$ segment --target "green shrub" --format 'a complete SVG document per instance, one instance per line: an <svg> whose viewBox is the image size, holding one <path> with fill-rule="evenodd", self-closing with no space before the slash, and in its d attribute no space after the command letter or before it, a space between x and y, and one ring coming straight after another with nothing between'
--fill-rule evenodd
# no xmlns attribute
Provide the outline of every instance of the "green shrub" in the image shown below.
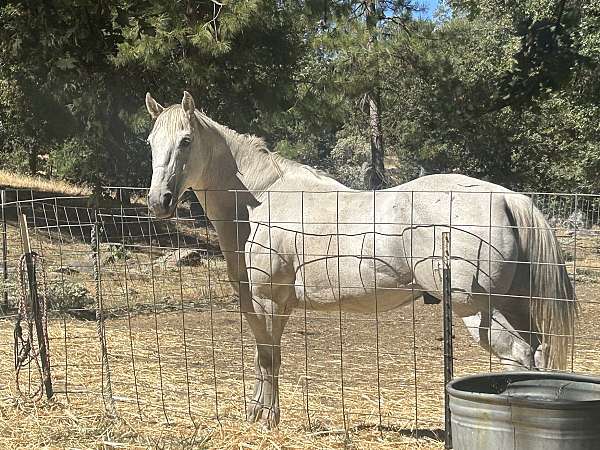
<svg viewBox="0 0 600 450"><path fill-rule="evenodd" d="M8 304L9 308L16 308L22 295L22 290L19 282L15 276L9 276L7 280L4 280L0 274L0 301L4 302L3 297L5 288L8 295Z"/></svg>
<svg viewBox="0 0 600 450"><path fill-rule="evenodd" d="M50 309L62 311L85 309L89 309L93 307L94 303L94 298L86 287L79 283L67 282L63 282L65 283L53 284L48 287L47 295L48 307Z"/></svg>

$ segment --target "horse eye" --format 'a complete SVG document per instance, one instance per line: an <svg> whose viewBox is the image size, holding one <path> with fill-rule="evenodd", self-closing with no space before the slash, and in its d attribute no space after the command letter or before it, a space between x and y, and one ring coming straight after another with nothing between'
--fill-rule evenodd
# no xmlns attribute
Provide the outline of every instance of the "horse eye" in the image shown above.
<svg viewBox="0 0 600 450"><path fill-rule="evenodd" d="M188 147L191 143L191 138L187 137L184 137L180 142L180 146L186 148L184 147Z"/></svg>

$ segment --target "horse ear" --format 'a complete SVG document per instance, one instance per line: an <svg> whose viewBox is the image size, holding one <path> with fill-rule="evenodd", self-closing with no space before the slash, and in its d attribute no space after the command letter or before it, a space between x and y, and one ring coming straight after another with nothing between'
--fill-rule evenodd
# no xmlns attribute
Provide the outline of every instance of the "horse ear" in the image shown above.
<svg viewBox="0 0 600 450"><path fill-rule="evenodd" d="M145 98L146 107L150 115L153 119L155 119L161 114L164 109L163 105L162 107L158 102L157 103L148 91Z"/></svg>
<svg viewBox="0 0 600 450"><path fill-rule="evenodd" d="M188 91L184 91L184 94L182 100L181 105L183 109L188 116L188 117L192 117L194 115L195 109L195 104L194 100L192 96Z"/></svg>

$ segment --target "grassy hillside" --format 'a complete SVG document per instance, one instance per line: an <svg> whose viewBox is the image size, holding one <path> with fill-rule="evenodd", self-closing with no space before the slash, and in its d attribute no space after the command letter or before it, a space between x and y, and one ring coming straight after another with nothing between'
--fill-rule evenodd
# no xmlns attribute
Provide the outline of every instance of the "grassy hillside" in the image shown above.
<svg viewBox="0 0 600 450"><path fill-rule="evenodd" d="M90 195L92 191L88 187L80 186L58 179L48 179L40 177L34 177L0 169L0 187L11 189L30 189L36 191L48 193L54 193L58 195L79 196L85 196Z"/></svg>

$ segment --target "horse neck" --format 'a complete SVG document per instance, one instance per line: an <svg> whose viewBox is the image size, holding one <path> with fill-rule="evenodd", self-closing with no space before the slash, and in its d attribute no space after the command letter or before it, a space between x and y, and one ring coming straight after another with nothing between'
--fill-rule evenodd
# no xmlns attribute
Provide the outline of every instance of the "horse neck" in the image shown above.
<svg viewBox="0 0 600 450"><path fill-rule="evenodd" d="M230 276L242 276L239 268L245 264L238 258L243 254L245 243L250 233L249 218L249 209L258 205L264 195L282 175L274 156L268 152L260 139L236 133L206 117L201 117L208 126L206 141L213 149L210 166L204 180L197 184L205 189L197 192L197 196L205 211L215 227L219 238L219 242L227 263ZM279 157L281 164L285 165L286 161Z"/></svg>
<svg viewBox="0 0 600 450"><path fill-rule="evenodd" d="M255 197L259 197L265 192L269 190L282 175L281 167L275 160L284 160L280 157L276 157L266 149L264 142L260 139L253 136L243 135L236 132L207 118L206 122L208 123L214 136L215 142L222 144L216 146L217 155L213 162L213 171L214 177L211 184L217 189L238 189L250 191ZM221 176L235 171L234 176Z"/></svg>
<svg viewBox="0 0 600 450"><path fill-rule="evenodd" d="M219 245L227 264L230 279L235 280L239 277L245 278L244 251L245 245L250 233L248 207L256 201L250 193L241 191L207 190L196 192L198 199L207 215L210 219L218 235Z"/></svg>
<svg viewBox="0 0 600 450"><path fill-rule="evenodd" d="M196 195L204 210L214 226L218 236L220 246L227 263L230 274L239 272L239 263L237 254L243 254L244 245L249 235L248 214L248 209L259 204L253 191L263 187L257 184L249 184L240 174L245 170L249 169L246 158L241 157L237 148L242 136L237 136L229 130L201 114L196 113L206 126L202 140L211 150L208 157L210 161L206 173L198 174L199 178L192 181L192 186L196 188ZM195 156L206 158L204 155L198 154Z"/></svg>

